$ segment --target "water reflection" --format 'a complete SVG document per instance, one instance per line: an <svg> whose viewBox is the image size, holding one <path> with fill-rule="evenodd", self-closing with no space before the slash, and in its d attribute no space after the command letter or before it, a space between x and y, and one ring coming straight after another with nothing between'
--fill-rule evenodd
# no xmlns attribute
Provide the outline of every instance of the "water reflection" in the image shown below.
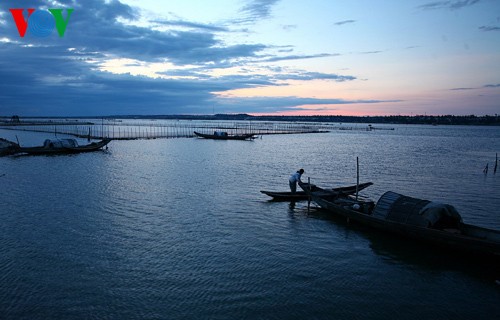
<svg viewBox="0 0 500 320"><path fill-rule="evenodd" d="M335 216L327 211L320 208L311 209L310 217L329 221L334 224L336 228L348 233L353 233L358 237L367 240L367 245L373 253L380 257L386 263L406 267L410 266L433 272L460 272L470 276L476 277L491 284L500 279L500 261L482 257L473 257L455 252L446 251L440 247L435 246L396 236L382 232L357 223L350 222L341 217Z"/></svg>

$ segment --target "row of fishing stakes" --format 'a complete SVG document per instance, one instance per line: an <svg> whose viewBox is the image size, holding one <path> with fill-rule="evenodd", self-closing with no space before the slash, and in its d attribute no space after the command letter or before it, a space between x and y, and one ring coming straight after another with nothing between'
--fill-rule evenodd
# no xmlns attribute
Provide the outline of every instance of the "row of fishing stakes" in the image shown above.
<svg viewBox="0 0 500 320"><path fill-rule="evenodd" d="M496 174L498 162L498 153L496 153L496 156L494 169L493 173ZM488 162L486 166L483 170L483 173L486 174L488 173L488 164L489 166Z"/></svg>
<svg viewBox="0 0 500 320"><path fill-rule="evenodd" d="M4 126L0 123L0 129L53 133L56 137L59 134L72 135L81 138L99 139L105 137L115 140L153 139L160 138L180 138L195 137L194 132L208 133L216 131L226 131L230 133L252 133L256 135L275 134L288 134L329 132L333 127L327 125L316 123L272 122L256 122L242 121L238 122L224 121L179 121L173 120L169 121L147 122L119 122L110 120L105 122L104 119L99 123L80 123L73 121L53 123L48 121L34 123L25 123L18 125L12 125Z"/></svg>

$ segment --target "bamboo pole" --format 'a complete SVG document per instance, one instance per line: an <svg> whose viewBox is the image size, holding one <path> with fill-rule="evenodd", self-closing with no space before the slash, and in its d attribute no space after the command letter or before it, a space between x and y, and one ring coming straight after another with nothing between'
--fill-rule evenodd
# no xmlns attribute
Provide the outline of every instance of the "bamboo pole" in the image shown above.
<svg viewBox="0 0 500 320"><path fill-rule="evenodd" d="M494 170L494 174L496 174L498 162L498 153L496 153L496 156Z"/></svg>
<svg viewBox="0 0 500 320"><path fill-rule="evenodd" d="M311 197L311 186L310 177L308 177L308 190L309 188L308 197L308 213L310 209Z"/></svg>
<svg viewBox="0 0 500 320"><path fill-rule="evenodd" d="M357 170L357 174L356 191L356 202L358 199L359 183L359 159L357 156L356 160Z"/></svg>

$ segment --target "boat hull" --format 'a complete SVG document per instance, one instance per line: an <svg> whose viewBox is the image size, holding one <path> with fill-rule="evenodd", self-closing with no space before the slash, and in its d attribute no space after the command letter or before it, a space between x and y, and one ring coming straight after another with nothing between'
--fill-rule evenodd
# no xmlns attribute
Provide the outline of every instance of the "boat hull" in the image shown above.
<svg viewBox="0 0 500 320"><path fill-rule="evenodd" d="M20 154L20 155L24 154L29 155L49 155L68 154L72 154L90 152L97 151L101 149L107 145L112 139L103 139L103 140L89 144L84 146L70 147L62 147L52 148L43 146L39 147L21 147L16 150L15 154Z"/></svg>
<svg viewBox="0 0 500 320"><path fill-rule="evenodd" d="M360 211L355 210L349 205L340 205L313 192L311 194L311 199L323 209L339 217L345 218L349 223L353 222L361 224L385 233L414 240L423 244L429 244L433 246L437 246L443 249L448 249L455 254L480 257L490 259L495 261L495 263L500 263L500 231L480 227L463 223L456 229L442 230L412 225L378 218L369 214L364 210L362 204Z"/></svg>
<svg viewBox="0 0 500 320"><path fill-rule="evenodd" d="M273 198L272 201L302 201L310 199L308 195L305 191L298 191L294 193L290 192L278 192L261 190L260 192L269 196ZM356 190L356 184L351 186L334 188L329 190L324 190L327 192L331 191L336 193L351 194L355 194ZM358 185L358 191L360 191L372 185L373 185L372 181L371 182L363 183ZM303 188L307 188L307 184L304 183L300 186Z"/></svg>
<svg viewBox="0 0 500 320"><path fill-rule="evenodd" d="M250 134L232 135L220 135L206 134L195 132L194 133L195 135L199 137L207 139L222 140L250 140L254 138L254 134Z"/></svg>

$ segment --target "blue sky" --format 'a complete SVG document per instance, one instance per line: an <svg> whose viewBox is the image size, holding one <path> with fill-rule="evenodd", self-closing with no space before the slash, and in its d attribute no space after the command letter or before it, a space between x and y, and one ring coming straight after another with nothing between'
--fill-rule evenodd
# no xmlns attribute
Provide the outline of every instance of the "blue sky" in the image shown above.
<svg viewBox="0 0 500 320"><path fill-rule="evenodd" d="M425 114L488 115L500 114L500 0L401 1L363 0L280 0L158 1L150 0L20 1L0 1L0 115L43 116L86 116L140 114L201 114L226 113L277 114L407 115ZM37 19L27 19L28 31L24 38L20 36L10 8L34 8L39 11L55 8L73 8L64 36L59 38L56 29L47 37L36 36Z"/></svg>

